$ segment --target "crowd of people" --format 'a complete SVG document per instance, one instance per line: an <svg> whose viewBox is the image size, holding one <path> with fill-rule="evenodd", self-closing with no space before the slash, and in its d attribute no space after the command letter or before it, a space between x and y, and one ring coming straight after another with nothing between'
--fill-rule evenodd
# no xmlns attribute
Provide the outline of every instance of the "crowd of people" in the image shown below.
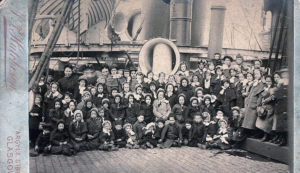
<svg viewBox="0 0 300 173"><path fill-rule="evenodd" d="M234 60L231 56L226 56L221 59L220 54L215 54L215 59L209 60L201 59L198 63L198 69L189 72L187 62L181 62L178 72L174 75L168 75L162 72L156 75L151 71L145 74L133 67L126 69L120 68L114 63L110 67L106 64L102 65L101 72L95 70L92 64L84 65L83 75L76 74L71 65L65 65L64 70L64 77L55 81L51 73L42 77L35 90L34 104L29 112L30 146L35 149L31 156L54 154L75 155L80 151L95 150L115 151L122 147L131 149L163 148L187 146L208 149L216 148L223 149L237 148L246 137L258 138L263 142L271 142L281 146L287 145L287 122L288 118L287 105L288 71L284 68L268 76L260 59L256 59L252 66L245 66L243 57L239 53Z"/></svg>

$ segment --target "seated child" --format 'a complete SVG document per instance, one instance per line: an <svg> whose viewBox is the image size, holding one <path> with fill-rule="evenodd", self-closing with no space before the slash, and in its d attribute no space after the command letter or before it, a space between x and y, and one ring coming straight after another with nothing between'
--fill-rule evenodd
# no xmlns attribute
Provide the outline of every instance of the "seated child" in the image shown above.
<svg viewBox="0 0 300 173"><path fill-rule="evenodd" d="M189 136L191 132L192 122L192 121L188 119L184 121L186 122L185 123L181 130L182 132L183 139L182 143L184 146L188 146L189 140Z"/></svg>
<svg viewBox="0 0 300 173"><path fill-rule="evenodd" d="M154 125L156 124L152 122L148 124L147 125L144 129L143 131L143 135L142 139L139 140L139 144L141 145L143 149L149 148L153 148L157 146L157 141L155 139L154 135L155 131L154 130L156 125Z"/></svg>
<svg viewBox="0 0 300 173"><path fill-rule="evenodd" d="M98 140L99 138L100 145L98 149L100 150L109 151L114 151L118 150L117 146L116 148L113 141L115 139L114 134L111 128L113 127L109 121L104 121L102 125L103 127L103 129L100 134Z"/></svg>
<svg viewBox="0 0 300 173"><path fill-rule="evenodd" d="M123 129L125 130L127 139L126 142L127 142L126 147L126 148L133 149L131 148L136 149L138 149L139 148L138 141L136 138L136 134L135 133L132 129L132 125L128 123L126 123L125 125L124 123Z"/></svg>
<svg viewBox="0 0 300 173"><path fill-rule="evenodd" d="M71 100L68 105L68 108L64 111L64 115L65 127L67 129L69 129L69 126L71 122L75 119L74 115L76 106L76 102L75 100Z"/></svg>
<svg viewBox="0 0 300 173"><path fill-rule="evenodd" d="M83 150L93 150L98 148L99 147L98 138L102 129L102 122L103 122L98 113L98 109L97 108L93 108L89 113L90 115L86 122L87 126L87 135L85 143L84 141L80 148Z"/></svg>
<svg viewBox="0 0 300 173"><path fill-rule="evenodd" d="M196 112L194 116L191 132L189 138L189 144L187 144L191 147L197 147L204 148L204 145L203 145L205 141L206 135L205 125L203 124L203 120L200 112Z"/></svg>
<svg viewBox="0 0 300 173"><path fill-rule="evenodd" d="M108 99L106 99L106 98L102 100L102 104L103 106L99 108L99 113L101 117L102 118L104 119L102 120L106 120L112 122L113 118L112 114L109 108L109 103L110 103ZM101 114L100 108L101 109L102 107L104 112L103 117Z"/></svg>
<svg viewBox="0 0 300 173"><path fill-rule="evenodd" d="M118 120L123 122L125 117L125 104L124 106L121 102L121 95L119 94L115 94L114 99L114 104L111 104L110 110L112 114L113 119L112 123L114 124L114 122Z"/></svg>
<svg viewBox="0 0 300 173"><path fill-rule="evenodd" d="M168 120L169 124L166 125L163 130L161 135L161 139L158 141L161 142L165 140L164 144L163 144L162 148L170 148L171 146L176 147L181 147L182 139L182 135L180 126L176 123L175 122L175 116L172 112L169 116Z"/></svg>
<svg viewBox="0 0 300 173"><path fill-rule="evenodd" d="M96 107L98 107L102 106L102 101L104 98L108 98L108 94L104 93L104 84L100 83L97 83L96 88L97 86L97 91L95 96L93 97L95 98L92 98L94 103Z"/></svg>
<svg viewBox="0 0 300 173"><path fill-rule="evenodd" d="M43 132L39 134L39 135L35 143L34 153L30 153L31 158L32 157L35 157L39 155L39 154L43 152L43 155L46 156L49 152L51 147L50 140L50 134L51 126L47 124L43 124Z"/></svg>
<svg viewBox="0 0 300 173"><path fill-rule="evenodd" d="M146 123L144 121L144 111L140 111L138 117L137 116L137 120L133 125L133 131L134 131L136 135L136 139L138 140L142 139L143 135L143 130L146 126Z"/></svg>
<svg viewBox="0 0 300 173"><path fill-rule="evenodd" d="M78 110L76 110L74 114L75 114L75 119L71 123L69 126L69 133L71 140L72 145L73 143L73 147L74 147L76 152L78 152L80 151L80 147L85 140L87 131L88 131L86 122L84 122L82 111Z"/></svg>
<svg viewBox="0 0 300 173"><path fill-rule="evenodd" d="M210 146L212 149L212 147L219 148L223 150L229 149L231 148L230 146L229 129L227 129L227 122L224 120L220 120L218 124L219 126L219 128L216 135L213 136L213 142Z"/></svg>
<svg viewBox="0 0 300 173"><path fill-rule="evenodd" d="M72 143L71 145L67 129L65 129L64 124L65 124L64 120L58 120L56 125L56 129L55 130L51 132L50 136L51 148L51 154L62 154L67 156L71 156L73 153L74 155L76 154L75 150L71 149Z"/></svg>
<svg viewBox="0 0 300 173"><path fill-rule="evenodd" d="M122 127L122 122L120 121L116 121L113 130L115 136L114 143L115 144L117 148L124 148L126 145L126 135L125 131Z"/></svg>
<svg viewBox="0 0 300 173"><path fill-rule="evenodd" d="M186 110L187 106L184 105L185 99L185 95L183 94L179 94L178 97L178 104L175 104L173 107L172 111L175 115L175 118L178 123L183 124L185 120L184 119L184 114Z"/></svg>
<svg viewBox="0 0 300 173"><path fill-rule="evenodd" d="M154 134L153 135L155 139L157 142L157 147L161 148L163 146L162 141L159 141L161 137L161 134L163 130L164 126L164 120L162 119L160 119L156 121L156 127L154 131Z"/></svg>

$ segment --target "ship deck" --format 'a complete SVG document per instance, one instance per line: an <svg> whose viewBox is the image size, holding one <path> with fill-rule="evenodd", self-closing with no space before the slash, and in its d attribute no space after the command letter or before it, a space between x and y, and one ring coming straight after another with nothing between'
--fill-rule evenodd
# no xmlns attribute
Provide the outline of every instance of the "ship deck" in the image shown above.
<svg viewBox="0 0 300 173"><path fill-rule="evenodd" d="M268 159L268 158L251 153L244 150L230 150L225 152L216 149L210 150L202 150L198 148L184 147L179 148L159 149L128 149L122 148L117 151L108 152L102 151L91 151L81 152L74 156L69 157L61 155L56 155L44 156L41 154L37 157L30 157L30 172L34 173L38 172L47 173L60 172L58 173L81 172L128 172L132 173L137 172L214 172L228 172L232 173L253 172L289 172L289 168L287 164Z"/></svg>

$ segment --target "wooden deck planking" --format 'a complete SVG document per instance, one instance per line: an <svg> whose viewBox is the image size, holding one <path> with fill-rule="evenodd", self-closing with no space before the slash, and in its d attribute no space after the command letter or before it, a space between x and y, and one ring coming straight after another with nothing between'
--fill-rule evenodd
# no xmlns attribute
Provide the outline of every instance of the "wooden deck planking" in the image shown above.
<svg viewBox="0 0 300 173"><path fill-rule="evenodd" d="M44 164L43 160L42 156L43 157L41 153L38 157L37 156L35 160L36 162L37 167L37 171L38 173L42 173L46 172L45 168L45 164Z"/></svg>
<svg viewBox="0 0 300 173"><path fill-rule="evenodd" d="M46 156L50 158L51 157L51 161L54 169L56 173L57 172L64 172L63 166L61 164L58 158L59 157L66 157L62 155L51 155L53 156ZM66 167L65 169L67 169Z"/></svg>
<svg viewBox="0 0 300 173"><path fill-rule="evenodd" d="M224 153L219 150L202 150L196 147L193 148L189 147L180 147L182 148L154 149L128 149L122 148L117 151L108 152L96 150L92 151L81 152L74 156L69 157L61 155L54 155L45 157L41 155L35 158L30 158L30 172L59 172L57 173L66 172L127 172L144 172L198 172L239 172L288 172L288 165L283 164L270 161L267 159L263 161L252 160L244 157L235 156Z"/></svg>
<svg viewBox="0 0 300 173"><path fill-rule="evenodd" d="M45 168L47 173L55 173L55 171L53 167L52 160L45 157L40 158L44 160L43 161L45 164Z"/></svg>
<svg viewBox="0 0 300 173"><path fill-rule="evenodd" d="M30 172L35 173L37 173L36 157L30 157L30 159L28 160L30 160L29 164L30 168Z"/></svg>

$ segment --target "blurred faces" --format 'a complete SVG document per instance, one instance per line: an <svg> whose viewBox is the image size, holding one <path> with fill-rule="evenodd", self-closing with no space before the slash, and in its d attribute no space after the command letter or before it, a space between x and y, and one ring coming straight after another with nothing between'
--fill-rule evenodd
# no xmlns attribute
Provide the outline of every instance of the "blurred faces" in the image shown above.
<svg viewBox="0 0 300 173"><path fill-rule="evenodd" d="M139 94L142 94L142 88L140 87L138 87L136 91L138 95Z"/></svg>
<svg viewBox="0 0 300 173"><path fill-rule="evenodd" d="M131 71L131 76L132 78L136 78L136 71Z"/></svg>
<svg viewBox="0 0 300 173"><path fill-rule="evenodd" d="M81 114L77 113L79 114L76 114L75 118L76 116L76 121L81 121L82 117L81 118Z"/></svg>
<svg viewBox="0 0 300 173"><path fill-rule="evenodd" d="M85 87L86 85L86 84L85 80L80 80L79 85L81 87Z"/></svg>
<svg viewBox="0 0 300 173"><path fill-rule="evenodd" d="M226 64L228 66L232 65L231 64L231 62L229 58L227 58L224 60L224 64Z"/></svg>
<svg viewBox="0 0 300 173"><path fill-rule="evenodd" d="M103 106L105 109L108 109L108 103L104 103ZM101 114L101 111L98 113ZM104 116L104 112L103 110L103 114Z"/></svg>
<svg viewBox="0 0 300 173"><path fill-rule="evenodd" d="M103 128L107 130L110 130L111 129L110 125L106 123Z"/></svg>
<svg viewBox="0 0 300 173"><path fill-rule="evenodd" d="M185 100L186 99L182 96L180 97L179 98L179 104L182 105L184 104Z"/></svg>
<svg viewBox="0 0 300 173"><path fill-rule="evenodd" d="M72 74L72 69L67 67L67 69L66 67L64 71L65 77L70 77Z"/></svg>
<svg viewBox="0 0 300 173"><path fill-rule="evenodd" d="M59 125L58 123L58 130L62 131L64 128L64 124L60 123Z"/></svg>
<svg viewBox="0 0 300 173"><path fill-rule="evenodd" d="M99 93L103 93L103 89L104 90L102 85L100 85L102 84L98 85L98 91Z"/></svg>
<svg viewBox="0 0 300 173"><path fill-rule="evenodd" d="M85 93L83 96L83 100L85 101L91 98L91 94L89 93Z"/></svg>
<svg viewBox="0 0 300 173"><path fill-rule="evenodd" d="M102 108L99 112L99 116L102 117L104 117L104 110ZM107 105L108 106L107 102L106 104L102 105L105 107L104 105Z"/></svg>
<svg viewBox="0 0 300 173"><path fill-rule="evenodd" d="M236 75L236 71L234 70L232 70L230 71L231 77L235 77Z"/></svg>
<svg viewBox="0 0 300 173"><path fill-rule="evenodd" d="M147 78L150 80L152 80L154 75L153 75L152 71L150 74L149 72Z"/></svg>
<svg viewBox="0 0 300 173"><path fill-rule="evenodd" d="M187 130L191 129L191 124L187 123L185 125L186 129L189 129Z"/></svg>
<svg viewBox="0 0 300 173"><path fill-rule="evenodd" d="M277 73L276 73L274 76L274 80L277 84L278 82L281 78Z"/></svg>
<svg viewBox="0 0 300 173"><path fill-rule="evenodd" d="M222 70L221 69L217 69L216 73L217 73L218 76L221 76L222 74Z"/></svg>
<svg viewBox="0 0 300 173"><path fill-rule="evenodd" d="M214 57L214 59L219 60L220 59L220 55L219 54L215 54Z"/></svg>
<svg viewBox="0 0 300 173"><path fill-rule="evenodd" d="M209 67L209 70L214 70L215 69L215 65L212 63L210 63L208 67Z"/></svg>
<svg viewBox="0 0 300 173"><path fill-rule="evenodd" d="M267 86L271 86L272 85L272 81L270 77L267 77L265 80L265 82Z"/></svg>
<svg viewBox="0 0 300 173"><path fill-rule="evenodd" d="M156 89L155 85L150 85L150 89L151 91L155 91Z"/></svg>
<svg viewBox="0 0 300 173"><path fill-rule="evenodd" d="M194 120L196 123L200 123L202 121L202 117L200 115L196 115L194 116Z"/></svg>
<svg viewBox="0 0 300 173"><path fill-rule="evenodd" d="M72 100L71 99L69 95L65 95L64 100L65 100L67 104L68 103Z"/></svg>
<svg viewBox="0 0 300 173"><path fill-rule="evenodd" d="M174 89L172 85L168 85L167 90L167 92L173 92L173 88Z"/></svg>
<svg viewBox="0 0 300 173"><path fill-rule="evenodd" d="M161 82L165 80L165 74L161 73L159 76L159 81L161 81Z"/></svg>
<svg viewBox="0 0 300 173"><path fill-rule="evenodd" d="M222 121L219 123L220 127L221 128L226 128L226 123L223 121Z"/></svg>
<svg viewBox="0 0 300 173"><path fill-rule="evenodd" d="M148 95L148 97L146 97L146 104L149 105L151 104L151 99Z"/></svg>
<svg viewBox="0 0 300 173"><path fill-rule="evenodd" d="M198 105L198 101L197 100L193 100L191 105L194 107L196 107Z"/></svg>
<svg viewBox="0 0 300 173"><path fill-rule="evenodd" d="M120 103L120 97L115 97L115 103Z"/></svg>
<svg viewBox="0 0 300 173"><path fill-rule="evenodd" d="M91 108L92 106L92 102L87 102L87 108Z"/></svg>
<svg viewBox="0 0 300 173"><path fill-rule="evenodd" d="M205 104L208 105L210 104L210 100L209 99L205 99Z"/></svg>
<svg viewBox="0 0 300 173"><path fill-rule="evenodd" d="M254 64L254 68L259 68L261 65L260 61L255 61Z"/></svg>
<svg viewBox="0 0 300 173"><path fill-rule="evenodd" d="M185 64L181 64L180 67L181 71L184 71L182 72L186 71L187 68Z"/></svg>
<svg viewBox="0 0 300 173"><path fill-rule="evenodd" d="M118 69L114 68L112 69L111 70L111 75L116 75L117 74L117 70Z"/></svg>
<svg viewBox="0 0 300 173"><path fill-rule="evenodd" d="M137 118L139 122L143 122L144 120L144 116L142 115L138 116Z"/></svg>
<svg viewBox="0 0 300 173"><path fill-rule="evenodd" d="M243 74L241 73L240 72L238 76L240 81L243 81L245 78Z"/></svg>
<svg viewBox="0 0 300 173"><path fill-rule="evenodd" d="M40 105L41 101L41 99L37 97L36 99L35 97L35 103L36 105Z"/></svg>
<svg viewBox="0 0 300 173"><path fill-rule="evenodd" d="M164 123L162 122L160 122L157 124L158 128L163 128L164 127Z"/></svg>
<svg viewBox="0 0 300 173"><path fill-rule="evenodd" d="M203 91L201 90L197 90L197 96L198 98L203 96Z"/></svg>
<svg viewBox="0 0 300 173"><path fill-rule="evenodd" d="M249 81L253 81L253 77L252 74L248 73L247 76L247 80Z"/></svg>
<svg viewBox="0 0 300 173"><path fill-rule="evenodd" d="M129 103L133 104L134 98L131 96L130 95L128 99Z"/></svg>
<svg viewBox="0 0 300 173"><path fill-rule="evenodd" d="M254 71L254 75L255 79L260 80L261 78L261 73L259 69L255 69Z"/></svg>
<svg viewBox="0 0 300 173"><path fill-rule="evenodd" d="M187 87L187 80L182 80L182 85L183 87Z"/></svg>
<svg viewBox="0 0 300 173"><path fill-rule="evenodd" d="M241 63L243 62L242 58L237 58L236 61L237 65L243 64Z"/></svg>
<svg viewBox="0 0 300 173"><path fill-rule="evenodd" d="M57 84L52 84L51 89L51 90L53 93L57 91L58 87Z"/></svg>
<svg viewBox="0 0 300 173"><path fill-rule="evenodd" d="M74 102L70 102L69 105L69 107L71 111L75 110L75 106Z"/></svg>
<svg viewBox="0 0 300 173"><path fill-rule="evenodd" d="M233 113L233 118L237 118L239 116L239 112L237 110L233 110L232 115Z"/></svg>
<svg viewBox="0 0 300 173"><path fill-rule="evenodd" d="M172 124L176 123L175 122L175 118L174 117L170 117L169 119L169 123Z"/></svg>
<svg viewBox="0 0 300 173"><path fill-rule="evenodd" d="M158 99L161 100L164 98L164 93L163 92L159 92L158 95Z"/></svg>
<svg viewBox="0 0 300 173"><path fill-rule="evenodd" d="M55 102L55 109L59 109L61 107L60 102Z"/></svg>
<svg viewBox="0 0 300 173"><path fill-rule="evenodd" d="M108 76L108 68L103 68L102 70L102 74L106 77Z"/></svg>
<svg viewBox="0 0 300 173"><path fill-rule="evenodd" d="M117 93L117 90L113 89L115 90L112 90L112 94L113 98Z"/></svg>
<svg viewBox="0 0 300 173"><path fill-rule="evenodd" d="M94 111L92 111L91 114L91 118L96 118L97 117L97 113Z"/></svg>
<svg viewBox="0 0 300 173"><path fill-rule="evenodd" d="M199 69L204 69L204 65L205 64L201 63L198 65Z"/></svg>
<svg viewBox="0 0 300 173"><path fill-rule="evenodd" d="M198 77L196 76L197 75L193 76L193 80L192 78L193 82L199 82Z"/></svg>
<svg viewBox="0 0 300 173"><path fill-rule="evenodd" d="M120 69L117 71L120 76L122 77L123 75L123 69Z"/></svg>
<svg viewBox="0 0 300 173"><path fill-rule="evenodd" d="M128 78L130 76L130 72L126 71L125 73L124 71L124 77Z"/></svg>
<svg viewBox="0 0 300 173"><path fill-rule="evenodd" d="M126 83L124 85L124 90L125 92L129 92L129 85L130 84Z"/></svg>
<svg viewBox="0 0 300 173"><path fill-rule="evenodd" d="M117 125L115 126L116 130L121 130L122 128L122 126L121 125Z"/></svg>

